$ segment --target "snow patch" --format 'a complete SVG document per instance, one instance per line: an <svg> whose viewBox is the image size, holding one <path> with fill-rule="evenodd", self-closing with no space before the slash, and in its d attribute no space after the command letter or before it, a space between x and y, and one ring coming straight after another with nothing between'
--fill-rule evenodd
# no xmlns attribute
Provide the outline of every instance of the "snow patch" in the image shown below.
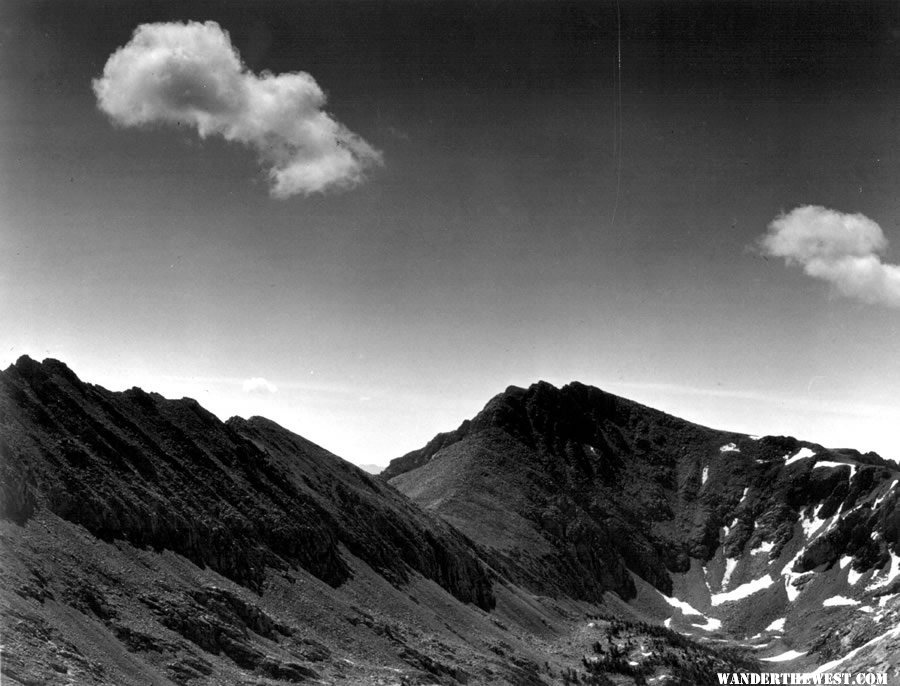
<svg viewBox="0 0 900 686"><path fill-rule="evenodd" d="M787 466L803 459L815 456L815 453L807 447L802 448L795 454L793 456L785 455L784 459L785 459L784 465Z"/></svg>
<svg viewBox="0 0 900 686"><path fill-rule="evenodd" d="M841 517L843 510L844 505L842 502L836 513L830 519L827 527L825 532L831 531L837 524Z"/></svg>
<svg viewBox="0 0 900 686"><path fill-rule="evenodd" d="M807 541L809 541L812 537L822 526L826 520L818 518L818 514L822 507L820 503L815 509L812 516L808 518L804 516L801 520L801 524Z"/></svg>
<svg viewBox="0 0 900 686"><path fill-rule="evenodd" d="M739 502L739 504L744 502L746 499L749 489L749 487L745 487L743 491L741 499Z"/></svg>
<svg viewBox="0 0 900 686"><path fill-rule="evenodd" d="M820 461L815 464L813 468L819 468L823 467L827 468L831 468L850 467L850 474L849 479L852 480L857 470L857 466L852 464L829 461Z"/></svg>
<svg viewBox="0 0 900 686"><path fill-rule="evenodd" d="M703 469L702 474L702 485L705 484L708 478L709 467L706 465Z"/></svg>
<svg viewBox="0 0 900 686"><path fill-rule="evenodd" d="M670 628L671 626L672 620L671 616L670 618L668 618L664 621L664 625L666 628Z"/></svg>
<svg viewBox="0 0 900 686"><path fill-rule="evenodd" d="M793 660L806 654L805 652L801 652L793 650L790 650L785 652L778 655L766 658L760 658L764 661L775 662L781 662Z"/></svg>
<svg viewBox="0 0 900 686"><path fill-rule="evenodd" d="M887 585L900 575L900 556L889 550L891 557L890 566L885 570L879 573L872 579L873 583L868 586L866 590L871 590L883 587ZM884 578L880 577L884 574Z"/></svg>
<svg viewBox="0 0 900 686"><path fill-rule="evenodd" d="M720 447L719 449L720 453L731 452L740 452L739 448L732 442Z"/></svg>
<svg viewBox="0 0 900 686"><path fill-rule="evenodd" d="M688 603L676 598L669 597L661 593L660 594L670 606L680 609L683 615L692 615L703 616L703 613L694 608Z"/></svg>
<svg viewBox="0 0 900 686"><path fill-rule="evenodd" d="M848 606L859 605L860 601L838 595L830 597L822 602L823 607Z"/></svg>
<svg viewBox="0 0 900 686"><path fill-rule="evenodd" d="M726 591L731 577L736 568L738 561L737 559L726 559L726 567L720 586L720 591Z"/></svg>
<svg viewBox="0 0 900 686"><path fill-rule="evenodd" d="M840 568L843 569L852 561L852 557L850 556L844 556L840 558L839 563Z"/></svg>
<svg viewBox="0 0 900 686"><path fill-rule="evenodd" d="M728 536L730 531L738 522L738 518L735 518L730 525L723 525L723 542Z"/></svg>
<svg viewBox="0 0 900 686"><path fill-rule="evenodd" d="M799 595L800 591L795 587L793 582L797 579L801 578L812 573L811 571L799 573L792 572L791 569L795 563L804 553L806 549L801 549L785 566L781 571L781 575L785 581L785 588L789 601L793 602Z"/></svg>
<svg viewBox="0 0 900 686"><path fill-rule="evenodd" d="M855 585L859 579L863 576L863 573L857 572L851 567L848 573L848 578L847 580L850 585Z"/></svg>
<svg viewBox="0 0 900 686"><path fill-rule="evenodd" d="M897 484L898 480L895 478L885 491L885 493L878 497L873 503L872 508L874 510L878 508L880 504L890 492Z"/></svg>
<svg viewBox="0 0 900 686"><path fill-rule="evenodd" d="M774 582L770 574L747 583L741 585L731 591L713 595L711 599L711 605L716 606L726 602L730 602L742 599L767 588L771 586Z"/></svg>
<svg viewBox="0 0 900 686"><path fill-rule="evenodd" d="M787 618L782 617L773 621L766 627L765 631L783 631L786 619Z"/></svg>
<svg viewBox="0 0 900 686"><path fill-rule="evenodd" d="M713 618L707 618L707 623L703 625L694 623L691 625L705 631L715 631L721 629L722 623L719 619Z"/></svg>
<svg viewBox="0 0 900 686"><path fill-rule="evenodd" d="M751 549L749 554L754 555L762 553L770 553L774 546L774 542L762 541L758 546Z"/></svg>

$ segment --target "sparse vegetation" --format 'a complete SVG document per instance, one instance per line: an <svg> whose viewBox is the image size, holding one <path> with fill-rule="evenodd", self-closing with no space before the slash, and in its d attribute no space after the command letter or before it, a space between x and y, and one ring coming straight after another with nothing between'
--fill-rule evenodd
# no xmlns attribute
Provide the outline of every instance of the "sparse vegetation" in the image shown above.
<svg viewBox="0 0 900 686"><path fill-rule="evenodd" d="M593 655L583 657L582 664L588 675L600 677L615 674L631 677L635 684L644 684L649 677L665 673L670 677L666 682L680 686L717 684L716 672L760 671L759 664L743 650L735 647L713 647L698 643L683 635L661 626L640 622L630 622L614 617L601 622L602 626L597 626L604 636L592 644ZM651 654L634 659L638 647Z"/></svg>

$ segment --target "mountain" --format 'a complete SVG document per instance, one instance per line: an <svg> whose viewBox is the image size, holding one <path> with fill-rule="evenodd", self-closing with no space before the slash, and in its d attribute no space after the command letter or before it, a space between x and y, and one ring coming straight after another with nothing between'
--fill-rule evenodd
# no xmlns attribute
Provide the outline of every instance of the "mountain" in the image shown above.
<svg viewBox="0 0 900 686"><path fill-rule="evenodd" d="M3 683L244 683L293 682L319 678L360 683L373 672L392 674L465 674L449 654L461 641L440 623L448 655L440 656L419 641L416 624L431 628L437 609L449 605L456 625L480 626L486 655L472 662L480 670L502 661L487 650L497 632L487 612L497 604L491 574L470 541L443 522L421 511L395 490L321 448L263 418L219 420L190 399L172 400L135 388L118 394L80 381L64 364L51 359L39 364L25 356L0 376L0 492L2 507ZM518 673L522 667L499 665L497 670ZM463 646L477 656L479 647Z"/></svg>
<svg viewBox="0 0 900 686"><path fill-rule="evenodd" d="M511 386L455 431L438 435L424 447L392 461L381 476L428 511L437 514L502 561L502 574L537 593L596 601L612 592L649 616L699 640L740 642L773 663L799 672L832 661L875 638L869 652L898 638L900 569L900 469L896 463L850 449L833 450L787 437L755 437L705 428L576 382L559 389L542 382L525 389ZM900 657L897 651L880 662L897 675Z"/></svg>
<svg viewBox="0 0 900 686"><path fill-rule="evenodd" d="M0 671L4 684L220 685L331 684L638 684L663 680L676 685L716 683L715 671L783 670L785 663L764 661L792 650L806 653L791 668L849 656L842 665L870 663L895 671L897 608L897 466L874 455L826 449L787 438L752 438L699 427L585 386L512 388L492 400L480 415L401 459L376 478L296 434L260 417L221 421L190 399L171 400L136 388L118 393L81 381L62 361L22 358L0 374Z"/></svg>
<svg viewBox="0 0 900 686"><path fill-rule="evenodd" d="M376 475L381 473L384 469L383 465L371 464L362 464L357 466L361 469L370 474Z"/></svg>

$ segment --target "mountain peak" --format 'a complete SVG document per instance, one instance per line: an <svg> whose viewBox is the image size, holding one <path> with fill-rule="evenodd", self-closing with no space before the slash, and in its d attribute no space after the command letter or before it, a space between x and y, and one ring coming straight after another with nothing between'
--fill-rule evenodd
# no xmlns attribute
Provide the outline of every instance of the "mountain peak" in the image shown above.
<svg viewBox="0 0 900 686"><path fill-rule="evenodd" d="M523 395L529 390L519 386L513 385L509 385L501 395L512 396L518 397Z"/></svg>
<svg viewBox="0 0 900 686"><path fill-rule="evenodd" d="M612 412L618 403L638 407L638 405L604 392L597 388L574 381L559 388L547 381L539 380L527 388L511 385L490 399L483 408L470 420L466 420L454 431L439 434L423 448L392 460L380 475L383 479L388 480L425 464L440 450L461 440L469 435L493 429L510 435L526 444L533 446L538 433L548 424L566 424L578 418L586 422L589 414L592 418Z"/></svg>
<svg viewBox="0 0 900 686"><path fill-rule="evenodd" d="M66 364L59 360L54 358L46 358L40 363L26 354L19 357L16 362L7 369L6 372L14 372L26 378L45 377L51 377L55 376L60 377L72 384L77 386L82 384L81 380L77 376Z"/></svg>
<svg viewBox="0 0 900 686"><path fill-rule="evenodd" d="M791 527L814 511L825 518L844 512L844 517L868 518L871 511L861 503L875 500L900 471L879 458L845 450L831 450L789 437L755 437L703 427L575 381L558 388L542 380L523 390L514 388L492 398L481 412L452 432L439 435L425 446L391 462L381 476L425 508L443 514L476 542L495 548L513 547L513 539L529 538L535 553L512 574L520 583L533 583L538 592L562 593L592 601L611 589L627 600L636 593L629 571L669 596L674 574L686 574L693 566L706 565L723 550L730 560L766 537L778 553L790 540ZM869 540L847 547L847 524L834 523L833 534L791 562L798 574L844 556L867 568L889 559L886 545ZM883 526L882 514L865 522L866 532ZM535 570L557 568L544 576Z"/></svg>

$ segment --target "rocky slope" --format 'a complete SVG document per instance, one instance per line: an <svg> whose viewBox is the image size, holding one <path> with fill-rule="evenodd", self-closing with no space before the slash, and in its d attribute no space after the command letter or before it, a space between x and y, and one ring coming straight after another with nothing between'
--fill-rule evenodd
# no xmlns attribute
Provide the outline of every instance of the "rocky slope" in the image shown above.
<svg viewBox="0 0 900 686"><path fill-rule="evenodd" d="M715 671L783 669L785 663L764 661L795 650L799 667L843 659L842 666L872 662L894 669L897 575L897 467L873 455L830 450L784 438L757 439L705 429L587 387L508 389L474 419L392 465L386 474L401 491L262 417L220 421L191 399L171 400L137 389L117 393L83 382L60 361L23 358L0 374L0 672L4 684L397 684L405 684L716 683Z"/></svg>
<svg viewBox="0 0 900 686"><path fill-rule="evenodd" d="M408 588L420 586L471 622L484 622L483 636L492 635L486 611L496 605L491 574L471 543L449 526L423 512L391 488L317 446L262 418L221 422L191 399L169 400L136 388L119 394L82 382L62 362L21 359L0 376L0 495L3 551L4 683L239 683L242 675L258 675L260 683L305 681L327 673L353 673L351 666L332 658L336 651L373 655L377 668L398 663L397 673L453 672L457 669L415 647L410 623L400 624L378 610L379 604L412 605ZM358 596L374 584L378 602ZM336 631L339 639L321 640Z"/></svg>
<svg viewBox="0 0 900 686"><path fill-rule="evenodd" d="M190 398L174 402L136 388L117 394L82 382L62 363L48 359L42 365L23 357L2 376L2 500L5 517L24 522L38 507L81 526L102 540L121 538L137 546L172 550L251 589L261 585L266 569L298 566L334 587L344 582L350 573L338 549L343 546L391 580L404 581L411 569L438 583L460 600L488 609L494 601L487 573L467 541L451 528L427 517L389 488L315 445L266 420L233 418L224 424Z"/></svg>
<svg viewBox="0 0 900 686"><path fill-rule="evenodd" d="M439 435L423 448L393 461L381 477L503 559L503 573L537 592L595 600L610 591L699 640L737 640L780 667L811 668L840 657L897 624L897 595L900 585L900 468L874 454L825 448L786 437L753 437L704 428L575 382L560 389L542 382L527 389L512 387L490 401L483 411L453 432Z"/></svg>

